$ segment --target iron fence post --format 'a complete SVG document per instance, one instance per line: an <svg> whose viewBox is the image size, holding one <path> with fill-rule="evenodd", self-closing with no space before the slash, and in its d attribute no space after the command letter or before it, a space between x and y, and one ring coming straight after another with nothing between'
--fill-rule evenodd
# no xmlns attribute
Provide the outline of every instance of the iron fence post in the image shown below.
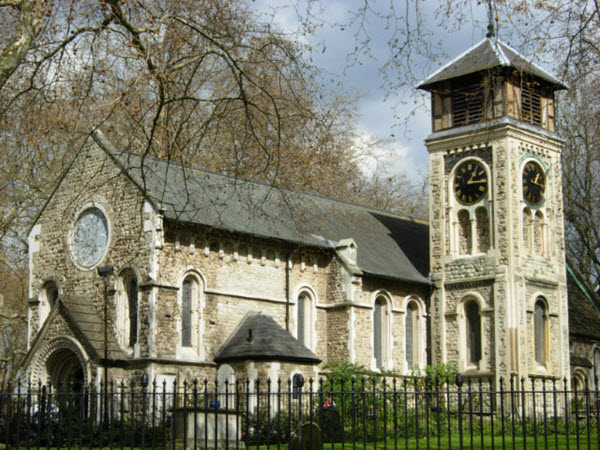
<svg viewBox="0 0 600 450"><path fill-rule="evenodd" d="M547 401L546 378L545 378L541 381L543 381L542 387L543 403L543 410L544 432L544 446L545 450L549 449L548 448L548 440L547 417Z"/></svg>
<svg viewBox="0 0 600 450"><path fill-rule="evenodd" d="M141 448L145 450L145 440L146 412L146 408L147 398L146 400L148 381L148 377L147 373L143 373L140 382L142 389L142 406L141 439Z"/></svg>
<svg viewBox="0 0 600 450"><path fill-rule="evenodd" d="M586 376L585 383L585 398L586 420L586 426L587 446L589 450L590 448L591 443L590 441L591 437L590 422L590 414L589 395L590 393L588 381L587 377Z"/></svg>
<svg viewBox="0 0 600 450"><path fill-rule="evenodd" d="M531 378L532 396L532 408L533 424L534 446L537 450L537 442L538 444L537 435L537 415L536 406L535 385L535 378Z"/></svg>
<svg viewBox="0 0 600 450"><path fill-rule="evenodd" d="M492 450L496 449L495 448L495 440L494 419L496 408L496 404L495 399L496 399L494 386L493 385L493 376L488 379L489 394L490 408L490 428L492 439L491 441L492 445Z"/></svg>
<svg viewBox="0 0 600 450"><path fill-rule="evenodd" d="M458 411L458 420L459 442L459 447L460 449L464 448L463 441L462 417L462 387L464 382L463 377L459 372L456 376L455 383L458 389L457 393Z"/></svg>
<svg viewBox="0 0 600 450"><path fill-rule="evenodd" d="M505 449L505 421L504 406L504 402L503 377L500 377L499 381L500 401L501 428L502 432L501 434L502 436L502 448Z"/></svg>
<svg viewBox="0 0 600 450"><path fill-rule="evenodd" d="M17 383L17 401L16 424L16 436L15 443L18 449L20 442L20 428L21 416L20 412L21 408L21 383L20 379Z"/></svg>
<svg viewBox="0 0 600 450"><path fill-rule="evenodd" d="M352 421L352 434L353 450L357 449L356 448L356 406L355 379L353 376L351 379L351 399Z"/></svg>
<svg viewBox="0 0 600 450"><path fill-rule="evenodd" d="M554 432L555 448L558 448L558 405L556 385L556 379L553 379L553 411L554 421L553 419L554 425Z"/></svg>
<svg viewBox="0 0 600 450"><path fill-rule="evenodd" d="M597 447L600 450L600 410L599 405L600 407L599 401L600 403L598 383L599 382L598 377L594 370L594 402L596 418Z"/></svg>
<svg viewBox="0 0 600 450"><path fill-rule="evenodd" d="M565 424L566 442L566 446L567 450L569 449L569 425L570 427L569 420L569 405L568 390L568 386L566 377L563 378L564 398L564 404Z"/></svg>
<svg viewBox="0 0 600 450"><path fill-rule="evenodd" d="M469 378L467 381L467 394L469 413L469 431L470 447L473 448L474 437L473 422L473 406L472 395L473 397L472 390L472 380Z"/></svg>
<svg viewBox="0 0 600 450"><path fill-rule="evenodd" d="M526 436L527 436L526 429L526 407L525 384L525 379L523 375L520 380L521 394L521 401L522 423L522 428L523 446L523 450L526 450L526 441L527 443Z"/></svg>
<svg viewBox="0 0 600 450"><path fill-rule="evenodd" d="M297 394L298 406L298 449L304 448L302 446L302 389L304 385L305 381L303 375L300 373L298 373L293 376L293 385L294 393ZM311 385L312 388L312 382Z"/></svg>
<svg viewBox="0 0 600 450"><path fill-rule="evenodd" d="M157 382L155 377L152 383L152 403L151 426L152 430L151 443L152 449L155 449L156 445L156 416L157 404L156 399L157 391L156 393L157 386ZM164 422L163 425L164 428Z"/></svg>
<svg viewBox="0 0 600 450"><path fill-rule="evenodd" d="M446 389L445 393L446 395L447 409L446 407L447 415L448 440L448 448L451 449L452 447L452 443L451 420L451 412L450 407L451 403L450 388L451 385L449 376L447 376L445 382Z"/></svg>

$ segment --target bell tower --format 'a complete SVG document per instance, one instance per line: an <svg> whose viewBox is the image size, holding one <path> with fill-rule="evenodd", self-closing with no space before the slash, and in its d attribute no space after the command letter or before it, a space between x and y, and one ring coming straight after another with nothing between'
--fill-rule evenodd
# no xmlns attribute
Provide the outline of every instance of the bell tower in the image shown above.
<svg viewBox="0 0 600 450"><path fill-rule="evenodd" d="M464 375L501 377L518 376L563 377L569 375L569 352L561 173L561 152L563 143L556 134L554 93L567 87L553 76L530 62L490 33L486 38L424 80L418 87L431 93L432 132L426 140L429 156L430 196L430 265L436 289L432 299L432 363L454 363Z"/></svg>

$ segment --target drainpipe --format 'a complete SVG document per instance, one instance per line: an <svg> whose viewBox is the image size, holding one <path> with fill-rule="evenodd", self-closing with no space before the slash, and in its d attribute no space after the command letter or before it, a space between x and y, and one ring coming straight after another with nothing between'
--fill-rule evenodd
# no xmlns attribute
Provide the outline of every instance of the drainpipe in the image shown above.
<svg viewBox="0 0 600 450"><path fill-rule="evenodd" d="M290 312L289 314L290 307L290 275L292 267L292 258L295 253L299 251L299 247L298 247L288 253L286 257L286 306L285 319L286 331L290 332L289 331Z"/></svg>

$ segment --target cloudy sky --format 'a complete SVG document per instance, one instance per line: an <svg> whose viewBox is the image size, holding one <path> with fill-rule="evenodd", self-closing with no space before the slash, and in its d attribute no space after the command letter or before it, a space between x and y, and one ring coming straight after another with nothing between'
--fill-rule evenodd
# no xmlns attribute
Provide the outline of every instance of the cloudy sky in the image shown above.
<svg viewBox="0 0 600 450"><path fill-rule="evenodd" d="M278 26L311 46L313 50L310 55L316 65L325 71L324 82L333 88L335 82L340 80L346 92L360 92L362 96L359 105L360 118L359 130L366 135L391 140L377 151L390 171L405 171L416 176L418 171L426 171L427 155L423 140L432 131L427 99L414 88L417 81L422 79L484 38L488 21L487 6L473 1L473 6L462 11L448 11L452 18L448 20L440 9L439 0L371 0L367 3L372 9L364 15L365 21L348 27L351 17L365 2L361 0L324 0L320 2L305 0L291 2L287 0L254 0L251 6L263 14L271 14ZM432 52L439 56L436 60L417 55L413 57L410 69L403 65L403 69L411 73L414 80L407 80L407 85L399 89L389 89L393 84L393 71L387 71L388 79L381 70L385 63L390 60L390 40L398 36L381 15L391 12L402 20L412 21L410 27L416 32L426 35L426 40L432 44ZM320 18L315 31L304 35L300 16L305 16L308 11ZM356 46L363 43L369 38L369 44L353 63L350 57ZM507 36L500 29L500 36L504 41L517 47ZM414 8L417 4L422 17L417 21ZM372 170L374 166L367 161L365 170ZM311 9L307 7L305 1L311 4Z"/></svg>

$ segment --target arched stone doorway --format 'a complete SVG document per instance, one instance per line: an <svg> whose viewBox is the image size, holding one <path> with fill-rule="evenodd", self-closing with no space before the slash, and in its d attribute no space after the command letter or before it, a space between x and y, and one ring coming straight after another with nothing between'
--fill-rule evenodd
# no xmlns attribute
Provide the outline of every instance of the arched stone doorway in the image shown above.
<svg viewBox="0 0 600 450"><path fill-rule="evenodd" d="M39 381L43 384L52 383L55 389L64 390L68 389L70 384L72 391L80 391L83 385L88 383L89 379L86 358L83 351L75 341L67 337L58 337L47 343L38 354L37 360L33 367L32 380L35 382Z"/></svg>
<svg viewBox="0 0 600 450"><path fill-rule="evenodd" d="M71 350L66 348L62 348L55 351L50 355L46 362L46 371L50 382L58 389L63 390L67 388L71 385L73 391L79 392L84 382L84 370L77 355Z"/></svg>

